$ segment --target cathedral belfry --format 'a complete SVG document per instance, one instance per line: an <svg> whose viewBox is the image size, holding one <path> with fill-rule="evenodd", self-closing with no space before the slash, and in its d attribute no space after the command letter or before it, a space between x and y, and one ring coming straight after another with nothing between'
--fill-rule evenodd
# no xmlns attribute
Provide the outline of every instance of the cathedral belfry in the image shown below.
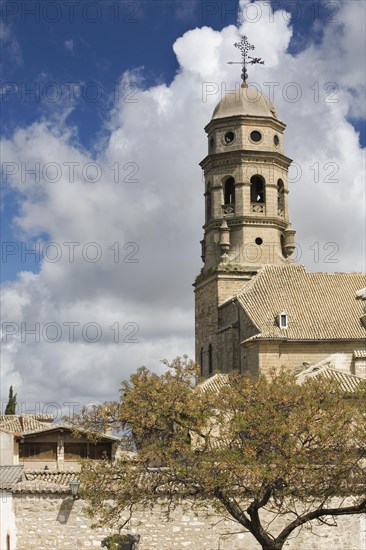
<svg viewBox="0 0 366 550"><path fill-rule="evenodd" d="M292 161L283 154L283 135L286 125L280 120L273 104L255 88L247 85L247 64L264 63L261 59L248 56L248 52L254 49L243 36L241 42L234 45L242 52L242 84L240 89L227 93L216 106L211 119L205 128L208 138L208 154L200 164L204 172L205 219L202 252L203 268L195 283L196 301L196 359L201 365L202 373L207 375L218 369L222 370L222 354L218 340L220 306L234 295L263 267L270 264L288 265L295 247L294 232L289 221L288 208L288 170ZM234 352L232 368L237 368L239 359Z"/></svg>
<svg viewBox="0 0 366 550"><path fill-rule="evenodd" d="M246 375L257 376L285 366L297 372L319 372L326 367L330 375L366 378L366 314L360 297L365 295L366 278L363 273L311 273L290 259L295 249L294 232L289 222L288 203L288 170L292 160L284 155L283 136L285 125L279 118L273 104L253 87L247 86L247 65L264 62L247 54L253 49L245 37L236 45L242 53L242 85L238 91L227 93L217 105L205 130L208 136L208 154L201 163L204 173L205 220L202 247L203 267L195 282L195 308L196 360L205 378L217 371L225 373L235 369Z"/></svg>

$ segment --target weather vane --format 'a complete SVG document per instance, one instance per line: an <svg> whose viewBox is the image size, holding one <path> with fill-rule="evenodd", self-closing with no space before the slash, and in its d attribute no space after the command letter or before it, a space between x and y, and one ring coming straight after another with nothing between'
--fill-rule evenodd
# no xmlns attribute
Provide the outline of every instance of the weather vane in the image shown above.
<svg viewBox="0 0 366 550"><path fill-rule="evenodd" d="M235 62L231 61L227 64L242 64L242 71L241 76L244 84L246 84L247 78L248 78L247 67L248 64L254 65L255 64L264 64L264 61L260 58L248 56L248 52L255 49L255 46L249 43L246 36L242 36L240 41L233 45L241 51L242 58L242 62Z"/></svg>

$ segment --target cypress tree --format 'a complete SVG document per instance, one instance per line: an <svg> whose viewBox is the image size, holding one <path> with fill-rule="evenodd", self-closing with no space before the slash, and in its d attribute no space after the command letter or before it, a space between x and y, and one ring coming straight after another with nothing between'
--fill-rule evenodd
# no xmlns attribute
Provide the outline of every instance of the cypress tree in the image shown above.
<svg viewBox="0 0 366 550"><path fill-rule="evenodd" d="M5 411L5 415L14 415L16 414L17 394L14 394L12 385L11 387L10 385L8 402Z"/></svg>

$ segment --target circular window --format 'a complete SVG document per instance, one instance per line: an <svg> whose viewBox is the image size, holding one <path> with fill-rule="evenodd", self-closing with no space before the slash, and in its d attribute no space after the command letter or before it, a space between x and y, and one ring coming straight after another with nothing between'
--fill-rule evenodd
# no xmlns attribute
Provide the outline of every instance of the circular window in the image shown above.
<svg viewBox="0 0 366 550"><path fill-rule="evenodd" d="M260 244L261 246L263 242L262 238L258 237L255 239L255 243L260 246Z"/></svg>
<svg viewBox="0 0 366 550"><path fill-rule="evenodd" d="M262 137L261 133L258 131L252 131L250 135L250 137L253 142L257 142L261 141Z"/></svg>
<svg viewBox="0 0 366 550"><path fill-rule="evenodd" d="M277 135L275 135L274 138L274 145L277 147L279 144L279 139Z"/></svg>
<svg viewBox="0 0 366 550"><path fill-rule="evenodd" d="M234 132L230 131L226 132L226 133L224 137L224 140L226 144L229 144L233 142L235 137Z"/></svg>

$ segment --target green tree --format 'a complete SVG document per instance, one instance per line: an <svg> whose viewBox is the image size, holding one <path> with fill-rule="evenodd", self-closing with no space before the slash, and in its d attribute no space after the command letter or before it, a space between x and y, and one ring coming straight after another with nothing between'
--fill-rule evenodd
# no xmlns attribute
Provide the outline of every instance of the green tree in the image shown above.
<svg viewBox="0 0 366 550"><path fill-rule="evenodd" d="M256 380L236 374L231 374L223 388L210 391L191 387L197 368L178 357L161 377L143 367L131 376L130 382L122 382L120 402L109 403L84 412L77 421L89 429L96 425L101 433L108 422L124 430L123 444L127 450L137 450L134 459L116 461L113 465L87 461L82 467L81 481L89 512L101 522L121 528L123 512L129 509L132 514L135 506L151 506L164 495L168 505L189 498L199 506L231 518L251 533L264 550L280 550L290 535L305 523L317 520L329 524L337 516L366 512L365 481L366 466L365 462L366 434L363 409L360 400L364 403L364 392L355 399L348 398L336 384L324 379L311 380L300 387L292 375L284 372ZM265 522L264 508L282 516L281 530L277 533L273 523ZM332 497L341 497L336 505Z"/></svg>
<svg viewBox="0 0 366 550"><path fill-rule="evenodd" d="M13 394L13 388L14 387L10 386L9 393L8 402L5 411L5 415L15 415L16 413L17 398L17 394Z"/></svg>

